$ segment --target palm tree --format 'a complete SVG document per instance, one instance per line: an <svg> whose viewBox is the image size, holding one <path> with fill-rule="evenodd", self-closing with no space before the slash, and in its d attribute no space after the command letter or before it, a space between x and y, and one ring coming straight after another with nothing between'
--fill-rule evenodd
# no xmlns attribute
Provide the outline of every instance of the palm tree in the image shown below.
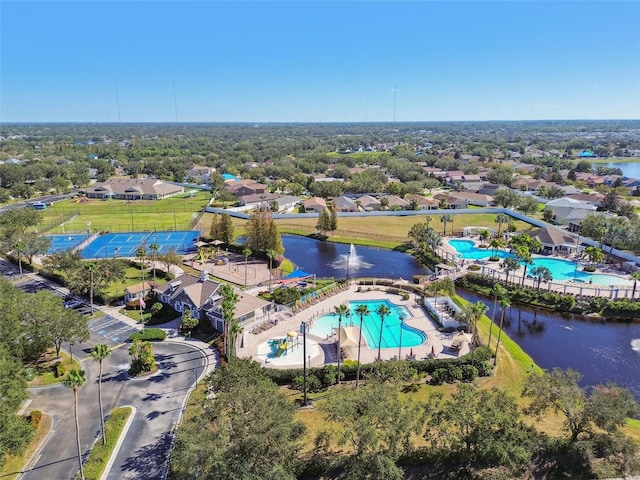
<svg viewBox="0 0 640 480"><path fill-rule="evenodd" d="M497 251L501 248L505 246L505 242L502 238L496 237L497 238L493 238L489 243L489 247L490 246L492 250L492 254L491 258L496 260L497 256Z"/></svg>
<svg viewBox="0 0 640 480"><path fill-rule="evenodd" d="M496 217L494 221L498 224L498 229L496 237L500 238L502 224L505 223L509 223L510 217L505 214L501 213L496 215Z"/></svg>
<svg viewBox="0 0 640 480"><path fill-rule="evenodd" d="M490 344L492 336L492 328L495 321L495 314L496 316L498 297L502 298L507 292L506 289L499 284L495 284L492 289L492 292L494 296L494 302L491 321L490 326L489 336L487 345L490 349Z"/></svg>
<svg viewBox="0 0 640 480"><path fill-rule="evenodd" d="M501 265L502 268L505 272L506 276L505 278L507 282L509 281L508 276L509 278L509 273L516 270L520 268L520 265L517 259L513 257L506 257Z"/></svg>
<svg viewBox="0 0 640 480"><path fill-rule="evenodd" d="M522 264L524 268L521 284L523 288L525 279L528 266L533 264L533 259L531 253L526 247L522 246L516 248L516 255L518 259Z"/></svg>
<svg viewBox="0 0 640 480"><path fill-rule="evenodd" d="M96 264L92 262L88 262L90 263L85 264L85 267L89 273L90 281L90 311L93 316L94 310L94 277L96 272L98 268Z"/></svg>
<svg viewBox="0 0 640 480"><path fill-rule="evenodd" d="M110 355L111 351L106 344L99 344L94 346L90 353L93 360L99 363L99 388L98 393L100 414L102 433L103 445L106 445L106 437L104 423L104 418L102 401L101 390L101 386L103 367L103 360L107 358Z"/></svg>
<svg viewBox="0 0 640 480"><path fill-rule="evenodd" d="M64 382L65 385L73 390L74 396L74 408L76 432L77 449L81 480L85 480L82 461L82 455L80 443L78 414L77 410L78 400L78 389L86 383L86 378L85 371L83 370L72 369L68 374Z"/></svg>
<svg viewBox="0 0 640 480"><path fill-rule="evenodd" d="M338 362L337 383L340 384L340 376L341 346L340 342L341 324L343 315L347 315L349 311L349 307L345 304L341 304L334 307L335 311L338 315L338 321L339 325L338 330L338 344L337 346Z"/></svg>
<svg viewBox="0 0 640 480"><path fill-rule="evenodd" d="M244 254L245 258L245 273L244 286L247 287L247 276L248 260L248 256L252 255L252 250L248 248L244 248L242 252Z"/></svg>
<svg viewBox="0 0 640 480"><path fill-rule="evenodd" d="M378 355L377 360L381 362L381 346L383 330L384 322L385 317L391 313L390 308L385 304L380 304L376 310L376 312L380 317L381 322L380 325L380 330L378 350Z"/></svg>
<svg viewBox="0 0 640 480"><path fill-rule="evenodd" d="M494 359L494 366L498 365L497 364L497 358L503 326L505 310L510 307L510 303L508 298L501 298L499 302L500 302L501 312L501 316L498 337L497 342Z"/></svg>
<svg viewBox="0 0 640 480"><path fill-rule="evenodd" d="M605 256L602 250L594 246L589 246L584 249L584 253L587 257L592 265L594 265L602 261Z"/></svg>
<svg viewBox="0 0 640 480"><path fill-rule="evenodd" d="M453 222L453 216L450 214L445 214L440 217L440 220L443 224L443 236L447 235L446 234L446 227L447 223Z"/></svg>
<svg viewBox="0 0 640 480"><path fill-rule="evenodd" d="M14 250L15 254L17 257L19 264L19 268L20 275L21 279L23 276L23 272L21 260L26 247L24 241L20 240L19 240L15 242L13 250Z"/></svg>
<svg viewBox="0 0 640 480"><path fill-rule="evenodd" d="M230 347L229 352L230 356L236 356L237 340L238 336L242 334L245 328L241 326L239 322L233 321L231 325L229 330L230 340Z"/></svg>
<svg viewBox="0 0 640 480"><path fill-rule="evenodd" d="M151 250L152 258L152 267L154 283L156 282L156 261L157 253L160 249L160 245L156 243L152 243L149 247L150 252Z"/></svg>
<svg viewBox="0 0 640 480"><path fill-rule="evenodd" d="M537 290L541 289L540 288L540 284L542 281L549 282L553 279L551 271L547 267L543 266L536 266L531 271L531 276L536 280L537 286Z"/></svg>
<svg viewBox="0 0 640 480"><path fill-rule="evenodd" d="M360 372L360 357L362 338L363 320L364 316L370 314L370 310L366 304L361 304L356 307L355 312L359 315L360 319L360 327L358 347L357 369L356 384L357 388L359 384Z"/></svg>
<svg viewBox="0 0 640 480"><path fill-rule="evenodd" d="M477 323L483 314L488 310L488 306L484 303L478 300L476 303L467 308L467 313L469 322L471 329L471 355L471 362L473 365L474 359L476 338L477 336Z"/></svg>
<svg viewBox="0 0 640 480"><path fill-rule="evenodd" d="M630 277L635 280L634 281L633 288L632 292L631 299L633 299L635 295L637 285L637 281L640 280L640 271L635 271L630 274Z"/></svg>
<svg viewBox="0 0 640 480"><path fill-rule="evenodd" d="M269 258L269 271L270 275L269 280L269 292L271 292L272 284L272 262L274 258L278 256L278 252L277 251L272 249L267 249L266 254Z"/></svg>

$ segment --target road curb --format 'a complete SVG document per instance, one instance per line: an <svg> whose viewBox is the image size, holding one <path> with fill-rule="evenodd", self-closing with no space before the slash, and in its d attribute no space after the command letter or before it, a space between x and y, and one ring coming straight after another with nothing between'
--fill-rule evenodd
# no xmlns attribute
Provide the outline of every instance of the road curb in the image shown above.
<svg viewBox="0 0 640 480"><path fill-rule="evenodd" d="M131 413L125 424L116 444L106 464L102 474L100 477L100 480L106 480L110 472L114 462L117 456L135 416L137 412L137 408L132 405L123 405L116 408L131 408Z"/></svg>

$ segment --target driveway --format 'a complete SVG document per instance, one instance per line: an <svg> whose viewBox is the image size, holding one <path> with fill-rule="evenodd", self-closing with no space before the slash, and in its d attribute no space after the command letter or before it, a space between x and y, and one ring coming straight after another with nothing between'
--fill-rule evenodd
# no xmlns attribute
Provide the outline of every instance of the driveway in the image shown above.
<svg viewBox="0 0 640 480"><path fill-rule="evenodd" d="M173 428L180 418L187 393L209 362L215 363L216 359L212 350L203 351L186 341L154 343L154 352L160 368L158 372L150 377L135 379L130 378L127 373L130 361L127 343L114 349L103 365L103 404L105 415L116 406L131 405L137 409L134 419L115 460L108 478L115 479L164 478L172 437ZM52 432L34 458L21 478L26 480L57 479L74 479L78 469L72 390L58 385L31 389L31 403L27 410L41 410L53 418ZM83 356L83 367L87 375L87 383L79 391L78 397L81 449L85 456L100 433L100 424L98 402L98 365L85 355L92 348L90 343L100 343L95 332L89 344L74 346L74 353Z"/></svg>

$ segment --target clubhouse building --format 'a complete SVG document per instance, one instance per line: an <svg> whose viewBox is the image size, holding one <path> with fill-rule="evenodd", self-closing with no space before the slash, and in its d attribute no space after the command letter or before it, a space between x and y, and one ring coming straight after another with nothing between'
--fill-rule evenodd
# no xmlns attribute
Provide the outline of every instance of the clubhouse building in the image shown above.
<svg viewBox="0 0 640 480"><path fill-rule="evenodd" d="M89 187L81 189L80 192L90 198L101 199L105 200L110 199L135 200L157 200L167 198L179 194L184 193L184 187L167 183L158 179L146 178L142 179L122 178L111 178L104 182L99 182Z"/></svg>

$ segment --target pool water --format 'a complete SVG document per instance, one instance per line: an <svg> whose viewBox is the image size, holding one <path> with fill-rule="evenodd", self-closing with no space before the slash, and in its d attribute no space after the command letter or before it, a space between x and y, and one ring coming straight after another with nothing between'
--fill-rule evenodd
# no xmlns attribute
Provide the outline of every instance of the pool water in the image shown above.
<svg viewBox="0 0 640 480"><path fill-rule="evenodd" d="M575 262L559 258L547 257L534 257L533 264L528 267L527 274L537 266L543 266L549 269L551 272L553 280L558 281L563 281L574 280L581 283L590 283L598 285L630 285L630 281L624 278L613 275L603 274L592 274L581 271L579 264L577 271ZM448 242L458 253L461 258L475 260L489 258L493 253L492 249L482 249L475 246L475 242L471 240L465 240L453 239ZM516 257L513 254L500 250L495 255L501 258ZM495 265L497 269L499 265Z"/></svg>
<svg viewBox="0 0 640 480"><path fill-rule="evenodd" d="M356 312L356 308L360 305L367 305L370 313L364 316L362 332L369 348L377 348L380 337L380 316L375 312L381 304L387 305L392 312L385 317L382 332L381 348L413 347L423 344L427 339L426 333L401 323L400 317L405 319L411 316L410 312L405 308L394 304L387 300L348 301L349 315L342 317L342 326L360 326L360 317ZM333 335L338 326L338 315L333 313L319 317L314 323L309 333L324 338Z"/></svg>

